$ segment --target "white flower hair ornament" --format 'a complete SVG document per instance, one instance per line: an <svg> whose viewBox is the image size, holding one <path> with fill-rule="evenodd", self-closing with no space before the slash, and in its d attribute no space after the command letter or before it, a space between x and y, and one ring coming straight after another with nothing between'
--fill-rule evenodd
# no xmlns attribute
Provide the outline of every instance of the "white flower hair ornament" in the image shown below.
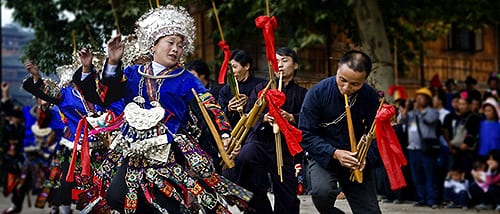
<svg viewBox="0 0 500 214"><path fill-rule="evenodd" d="M186 56L190 54L194 51L194 47L195 33L196 29L194 24L194 20L185 9L185 7L170 5L152 9L140 17L136 23L135 33L138 38L138 43L141 50L146 50L151 51L151 48L157 40L165 36L174 35L181 35L184 39L183 55Z"/></svg>

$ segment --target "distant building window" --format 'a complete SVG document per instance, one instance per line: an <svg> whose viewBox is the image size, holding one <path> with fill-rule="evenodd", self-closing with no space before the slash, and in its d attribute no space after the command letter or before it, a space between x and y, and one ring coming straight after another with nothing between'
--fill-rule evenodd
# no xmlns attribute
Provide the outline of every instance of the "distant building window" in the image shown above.
<svg viewBox="0 0 500 214"><path fill-rule="evenodd" d="M483 32L481 29L475 31L463 28L460 28L456 26L453 26L449 34L448 43L448 49L453 51L472 52L483 51Z"/></svg>

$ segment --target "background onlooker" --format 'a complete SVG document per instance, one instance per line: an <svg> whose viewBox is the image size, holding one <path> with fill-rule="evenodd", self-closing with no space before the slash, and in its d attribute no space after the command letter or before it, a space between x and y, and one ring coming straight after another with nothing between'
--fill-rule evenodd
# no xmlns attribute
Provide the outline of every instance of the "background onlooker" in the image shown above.
<svg viewBox="0 0 500 214"><path fill-rule="evenodd" d="M400 123L406 124L408 128L408 136L409 164L414 184L416 189L418 200L415 204L417 206L431 206L433 209L438 208L439 200L439 194L437 166L437 160L436 155L425 150L424 139L433 139L437 141L438 137L436 132L439 122L439 114L437 110L432 107L432 92L427 88L420 88L416 93L414 109L412 111L408 111L411 102L407 102L405 109L403 109Z"/></svg>
<svg viewBox="0 0 500 214"><path fill-rule="evenodd" d="M485 173L484 180L481 175L474 179L479 179L479 181L485 183L480 183L476 182L476 185L472 185L470 189L473 201L476 204L475 209L489 209L493 206L497 212L500 212L500 173L499 169L500 157L500 150L493 150L489 154L487 162L486 160L487 168Z"/></svg>
<svg viewBox="0 0 500 214"><path fill-rule="evenodd" d="M452 166L460 169L466 173L466 177L469 179L471 178L469 173L472 168L472 164L471 160L475 160L477 145L477 137L479 130L480 117L471 110L472 97L467 90L461 91L457 109L459 116L456 121L446 124L445 125L445 129L449 131L449 135L447 139L450 152L452 156Z"/></svg>
<svg viewBox="0 0 500 214"><path fill-rule="evenodd" d="M452 78L449 78L445 83L445 98L444 107L451 112L455 111L454 110L454 108L452 105L453 102L452 101L453 96L458 92L456 80Z"/></svg>
<svg viewBox="0 0 500 214"><path fill-rule="evenodd" d="M220 90L222 86L218 85L216 81L210 79L210 76L211 72L208 66L203 60L199 59L195 59L195 60L190 61L185 65L186 69L198 78L202 83L210 92L213 96L213 97L218 98L219 90Z"/></svg>
<svg viewBox="0 0 500 214"><path fill-rule="evenodd" d="M498 101L500 95L499 94L500 91L499 76L498 72L494 72L490 74L490 75L487 82L488 87L484 93L483 96L483 100L485 100L489 97L493 97L494 98Z"/></svg>
<svg viewBox="0 0 500 214"><path fill-rule="evenodd" d="M481 157L487 157L488 153L492 150L496 149L500 149L500 107L497 101L493 98L489 98L483 103L482 110L485 119L480 122L479 133L479 142L478 155Z"/></svg>
<svg viewBox="0 0 500 214"><path fill-rule="evenodd" d="M477 85L478 83L476 79L471 76L467 76L466 80L465 81L466 86L466 90L468 93L468 97L469 95L470 99L477 99L481 100L481 92L477 89Z"/></svg>
<svg viewBox="0 0 500 214"><path fill-rule="evenodd" d="M444 182L444 202L447 202L446 208L466 208L470 199L468 188L469 190L469 181L465 177L465 173L458 169L451 169L448 173Z"/></svg>

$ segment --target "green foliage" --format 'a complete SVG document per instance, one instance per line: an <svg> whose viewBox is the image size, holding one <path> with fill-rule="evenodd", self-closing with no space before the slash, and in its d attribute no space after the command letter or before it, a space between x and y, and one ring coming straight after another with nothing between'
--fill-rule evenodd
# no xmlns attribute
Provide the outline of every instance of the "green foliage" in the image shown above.
<svg viewBox="0 0 500 214"><path fill-rule="evenodd" d="M28 43L25 48L23 59L29 58L37 61L40 68L45 72L50 73L54 72L56 67L65 64L72 64L72 54L74 51L72 35L72 31L75 31L76 41L78 50L88 44L92 46L93 51L104 52L103 44L110 38L112 30L116 29L110 1L106 0L89 1L81 0L22 1L12 0L3 0L2 4L9 8L14 8L13 17L21 26L33 29L35 33L35 39ZM134 22L139 16L150 8L148 1L114 0L113 3L119 20L120 28L122 34L128 34L133 33ZM65 14L73 14L69 16Z"/></svg>
<svg viewBox="0 0 500 214"><path fill-rule="evenodd" d="M22 25L35 30L35 39L27 45L24 58L32 58L37 60L42 70L50 72L55 70L56 65L71 64L73 49L71 31L75 30L78 49L90 43L96 51L104 51L103 47L111 34L112 30L116 28L110 0L59 0L37 1L2 0L2 4L14 10L14 20ZM399 1L387 0L378 0L379 6L390 42L397 42L400 58L411 60L415 58L415 51L424 41L433 40L447 35L452 26L474 29L478 29L489 23L500 23L500 0L403 0ZM277 18L278 28L275 32L277 46L286 45L295 49L316 45L324 46L335 39L339 32L347 33L348 37L359 44L358 30L353 12L353 7L357 0L316 0L312 1L296 0L269 0L269 13ZM261 15L267 15L265 0L245 0L231 1L215 0L226 40L231 48L241 48L243 41L262 41L262 30L255 27L254 19ZM125 35L133 33L134 23L140 15L147 11L152 6L156 6L156 1L112 0L119 22L121 33ZM211 0L180 0L174 1L162 0L161 4L171 3L184 6L193 5L211 10ZM218 31L214 30L211 35L216 42L220 39ZM75 18L70 20L64 15L63 11L74 14ZM213 23L215 27L215 17Z"/></svg>
<svg viewBox="0 0 500 214"><path fill-rule="evenodd" d="M308 1L286 0L277 0L275 1L269 1L270 15L276 17L278 22L278 28L275 33L277 43L295 48L301 48L313 45L325 45L328 37L332 36L331 29L332 24L344 26L350 34L356 30L354 17L350 15L352 10L344 1L332 1L324 0ZM243 1L219 1L217 5L226 40L232 46L238 46L237 41L244 41L245 38L262 38L262 30L255 27L254 19L262 15L267 15L265 1L241 0Z"/></svg>

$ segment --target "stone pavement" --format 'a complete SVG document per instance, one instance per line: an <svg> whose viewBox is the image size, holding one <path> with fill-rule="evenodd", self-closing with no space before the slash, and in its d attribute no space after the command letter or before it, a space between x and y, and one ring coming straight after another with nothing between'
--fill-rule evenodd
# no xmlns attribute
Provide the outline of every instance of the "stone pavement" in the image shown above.
<svg viewBox="0 0 500 214"><path fill-rule="evenodd" d="M473 209L466 210L458 209L447 209L443 208L437 209L433 209L426 207L413 207L411 203L398 204L388 203L382 203L381 201L380 205L382 213L401 214L425 214L429 213L450 214L478 214L479 212ZM301 203L300 213L307 214L318 214L313 205L310 196L299 196ZM49 208L41 209L32 207L28 208L26 201L22 214L49 214ZM337 200L336 206L342 210L347 213L352 213L346 200ZM7 198L0 194L0 211L4 210L10 206L10 198L11 197ZM492 210L485 211L483 210L479 213L484 214L493 214L496 213ZM34 203L35 198L33 195L31 202ZM241 213L236 210L234 210L234 213ZM271 200L274 198L270 195Z"/></svg>

